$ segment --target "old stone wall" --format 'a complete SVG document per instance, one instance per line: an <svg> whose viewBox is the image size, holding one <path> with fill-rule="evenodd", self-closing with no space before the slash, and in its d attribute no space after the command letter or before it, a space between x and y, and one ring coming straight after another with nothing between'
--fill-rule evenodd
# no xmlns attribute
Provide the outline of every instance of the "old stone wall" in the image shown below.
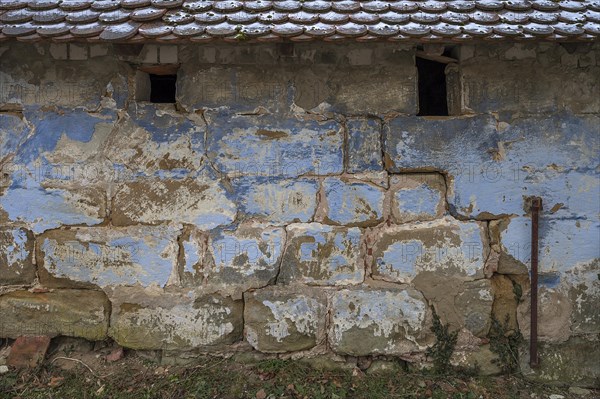
<svg viewBox="0 0 600 399"><path fill-rule="evenodd" d="M303 358L325 357L347 361L366 356L396 356L418 367L429 364L424 350L434 342L431 308L460 335L453 362L480 365L487 374L499 371L488 341L494 318L528 337L530 230L527 197L542 196L544 204L540 228L540 329L542 368L528 370L526 352L522 353L523 369L535 378L593 384L598 375L600 281L599 277L600 207L599 203L600 47L596 44L521 44L461 46L453 51L458 58L458 78L454 80L460 117L418 117L416 48L399 45L295 44L292 48L269 44L206 45L2 44L0 54L0 338L27 334L62 335L98 340L109 337L129 349L224 353L249 351ZM177 104L154 104L143 101L144 74L137 68L160 64L177 64Z"/></svg>

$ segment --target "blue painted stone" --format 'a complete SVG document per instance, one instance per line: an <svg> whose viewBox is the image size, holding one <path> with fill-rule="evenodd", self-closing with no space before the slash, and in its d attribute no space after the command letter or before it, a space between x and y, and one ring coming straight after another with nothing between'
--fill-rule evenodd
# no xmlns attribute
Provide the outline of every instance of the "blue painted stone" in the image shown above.
<svg viewBox="0 0 600 399"><path fill-rule="evenodd" d="M28 165L37 159L46 152L50 152L54 150L60 138L64 135L70 139L86 143L91 140L97 124L104 123L113 123L116 119L116 112L104 109L99 115L90 114L80 109L61 109L56 112L43 111L41 108L27 107L24 111L24 118L35 127L35 134L28 138L20 147L14 162L23 165Z"/></svg>
<svg viewBox="0 0 600 399"><path fill-rule="evenodd" d="M340 126L336 121L319 122L311 120L303 121L290 117L285 118L280 115L238 116L222 112L210 115L209 119L207 149L209 158L213 161L217 169L231 176L269 176L275 178L293 178L307 173L319 175L330 174L338 174L343 171L342 134Z"/></svg>
<svg viewBox="0 0 600 399"><path fill-rule="evenodd" d="M213 289L222 292L242 293L247 290L263 287L274 281L279 271L279 267L285 242L285 229L276 227L271 227L253 223L215 229L206 234L200 234L196 232L183 242L185 259L184 272L184 282L190 286L196 286L200 284L207 289Z"/></svg>
<svg viewBox="0 0 600 399"><path fill-rule="evenodd" d="M361 230L355 227L351 228L335 227L314 223L308 224L294 224L287 227L288 236L286 249L278 282L287 283L299 282L311 285L330 285L335 286L339 285L358 284L364 280L364 263L361 257Z"/></svg>
<svg viewBox="0 0 600 399"><path fill-rule="evenodd" d="M38 243L45 272L40 274L43 285L55 287L69 286L74 283L88 283L102 287L139 284L144 287L152 285L165 286L177 262L177 238L179 230L174 227L144 227L112 228L101 227L93 228L77 228L65 231L54 230L38 238Z"/></svg>
<svg viewBox="0 0 600 399"><path fill-rule="evenodd" d="M49 229L55 228L65 225L94 225L102 222L106 213L105 192L91 187L80 187L74 191L58 188L44 188L35 177L27 175L21 180L13 181L12 185L0 197L0 219L4 211L8 220L14 222L27 223L32 231L37 234Z"/></svg>
<svg viewBox="0 0 600 399"><path fill-rule="evenodd" d="M17 151L18 146L30 131L30 127L16 115L5 113L0 113L0 160ZM9 168L3 165L1 171L5 171Z"/></svg>
<svg viewBox="0 0 600 399"><path fill-rule="evenodd" d="M183 136L189 136L193 150L197 152L200 157L204 152L204 140L205 126L199 126L191 120L186 118L181 114L176 113L174 109L168 112L165 111L166 107L162 104L138 103L129 107L128 112L132 122L141 127L150 133L152 141L162 144L168 144Z"/></svg>
<svg viewBox="0 0 600 399"><path fill-rule="evenodd" d="M359 173L372 171L377 172L383 170L383 163L381 145L381 121L374 119L349 119L346 123L348 134L348 173Z"/></svg>
<svg viewBox="0 0 600 399"><path fill-rule="evenodd" d="M236 205L228 198L222 182L213 178L210 173L204 171L194 179L174 179L140 178L119 186L112 202L112 222L116 225L128 225L140 223L151 224L157 224L170 222L191 224L201 229L211 229L232 223L235 219L237 211Z"/></svg>
<svg viewBox="0 0 600 399"><path fill-rule="evenodd" d="M484 254L483 230L478 222L460 222L447 218L433 222L385 227L373 236L373 274L374 278L392 282L411 283L418 274L425 272L431 272L445 275L449 274L466 280L470 280L482 276L485 261Z"/></svg>
<svg viewBox="0 0 600 399"><path fill-rule="evenodd" d="M600 221L596 220L585 220L551 219L541 218L539 225L539 269L542 274L558 272L562 274L580 265L591 263L600 259L600 250L598 244L600 240ZM530 267L531 246L531 220L527 217L517 217L510 220L508 227L500 233L503 250L517 260Z"/></svg>
<svg viewBox="0 0 600 399"><path fill-rule="evenodd" d="M326 178L323 183L326 197L328 211L327 216L328 221L337 224L352 226L361 225L373 225L377 224L383 220L383 213L384 191L383 189L374 185L357 181L344 181L338 178Z"/></svg>
<svg viewBox="0 0 600 399"><path fill-rule="evenodd" d="M392 355L399 355L418 351L420 345L424 344L430 337L429 330L426 326L429 316L428 304L422 294L412 288L402 289L372 289L341 290L333 293L330 306L331 312L331 320L328 337L333 351L339 354L344 354L356 356L363 356L371 354Z"/></svg>
<svg viewBox="0 0 600 399"><path fill-rule="evenodd" d="M393 175L390 180L390 184L393 195L392 200L392 214L395 219L396 223L403 223L413 221L426 221L441 217L445 209L445 183L443 177L439 174L404 174L402 175Z"/></svg>
<svg viewBox="0 0 600 399"><path fill-rule="evenodd" d="M294 180L274 179L262 177L241 177L232 180L233 190L236 202L246 217L254 218L267 223L283 224L295 222L308 222L312 220L316 211L316 203L319 184L316 179L300 178Z"/></svg>
<svg viewBox="0 0 600 399"><path fill-rule="evenodd" d="M409 117L396 118L387 124L384 134L388 169L393 172L412 170L433 170L444 171L449 174L452 185L449 199L451 211L470 217L485 215L523 215L523 196L538 195L544 197L549 210L560 203L559 210L547 216L556 218L573 217L586 217L597 212L597 194L599 182L595 175L596 168L600 163L597 148L597 127L600 123L600 118L589 115L575 116L567 114L558 114L548 118L524 118L497 124L491 116L482 116L444 120Z"/></svg>

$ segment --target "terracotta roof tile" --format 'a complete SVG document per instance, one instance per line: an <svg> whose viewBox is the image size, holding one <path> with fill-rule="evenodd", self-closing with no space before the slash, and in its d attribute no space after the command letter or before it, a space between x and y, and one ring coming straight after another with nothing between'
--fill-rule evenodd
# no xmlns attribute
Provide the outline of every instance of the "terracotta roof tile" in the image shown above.
<svg viewBox="0 0 600 399"><path fill-rule="evenodd" d="M600 36L600 0L577 1L573 0L380 0L355 1L351 0L251 0L245 1L227 0L0 0L0 41L15 38L22 41L52 40L57 41L179 42L183 41L202 42L214 40L236 41L243 40L271 41L288 39L298 41L324 40L329 41L352 40L364 41L379 40L428 42L467 41L476 39L499 40L597 40Z"/></svg>

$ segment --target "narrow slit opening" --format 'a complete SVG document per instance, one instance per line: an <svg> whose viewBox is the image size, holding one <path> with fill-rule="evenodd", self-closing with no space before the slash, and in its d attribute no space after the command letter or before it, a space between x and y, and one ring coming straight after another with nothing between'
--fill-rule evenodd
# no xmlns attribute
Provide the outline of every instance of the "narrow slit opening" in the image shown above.
<svg viewBox="0 0 600 399"><path fill-rule="evenodd" d="M418 116L448 116L447 88L445 71L447 64L417 57L416 62L418 78L419 111Z"/></svg>
<svg viewBox="0 0 600 399"><path fill-rule="evenodd" d="M149 74L150 82L150 102L155 103L176 103L176 85L177 75L163 75Z"/></svg>

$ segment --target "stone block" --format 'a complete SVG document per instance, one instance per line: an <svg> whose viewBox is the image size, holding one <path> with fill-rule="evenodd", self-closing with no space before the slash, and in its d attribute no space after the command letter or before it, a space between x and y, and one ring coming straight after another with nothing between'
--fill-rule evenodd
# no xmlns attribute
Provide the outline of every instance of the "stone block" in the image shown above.
<svg viewBox="0 0 600 399"><path fill-rule="evenodd" d="M471 281L465 281L459 277L446 275L428 271L419 274L412 282L413 286L433 305L443 324L449 324L451 329L455 331L463 329L469 332L472 336L485 337L490 329L492 312L494 301L494 291L490 280L486 279Z"/></svg>
<svg viewBox="0 0 600 399"><path fill-rule="evenodd" d="M112 291L109 295L113 306L109 334L118 344L124 347L139 350L184 350L197 349L208 352L222 350L229 345L242 339L243 319L243 301L215 295L197 296L190 292L167 292L160 290L142 290L136 287L121 287Z"/></svg>
<svg viewBox="0 0 600 399"><path fill-rule="evenodd" d="M416 221L427 221L442 217L445 211L445 200L446 188L444 178L441 174L403 174L401 175L393 175L390 180L390 185L392 196L391 204L392 214L395 223L404 223Z"/></svg>
<svg viewBox="0 0 600 399"><path fill-rule="evenodd" d="M238 61L235 65L219 66L212 64L199 65L196 59L183 60L178 72L178 79L187 83L178 87L178 99L183 108L191 111L199 109L221 109L225 108L238 113L251 113L261 106L271 112L285 112L289 109L292 90L290 83L292 75L288 69L278 66L239 65L252 63L251 54L239 48ZM219 62L230 63L224 50L219 49Z"/></svg>
<svg viewBox="0 0 600 399"><path fill-rule="evenodd" d="M201 286L205 290L231 293L241 297L241 293L250 289L260 288L273 283L279 272L279 268L286 240L286 234L283 228L266 226L255 223L241 224L235 228L215 229L205 234L195 231L189 233L182 243L184 252L185 260L183 275L184 284L191 287Z"/></svg>
<svg viewBox="0 0 600 399"><path fill-rule="evenodd" d="M322 175L331 174L340 174L343 170L343 133L340 124L334 121L301 120L288 116L274 115L243 116L221 112L208 115L209 121L207 144L208 156L218 170L230 176L268 176L272 178L293 178L306 174Z"/></svg>
<svg viewBox="0 0 600 399"><path fill-rule="evenodd" d="M139 58L142 63L151 64L156 64L159 62L158 59L158 46L151 44L145 44L140 53Z"/></svg>
<svg viewBox="0 0 600 399"><path fill-rule="evenodd" d="M93 187L71 187L67 189L58 187L52 187L53 183L46 185L41 185L30 176L25 180L15 181L0 197L0 222L7 222L22 223L28 226L35 234L39 234L49 229L70 225L94 225L102 223L106 215L106 193L101 189Z"/></svg>
<svg viewBox="0 0 600 399"><path fill-rule="evenodd" d="M330 92L325 101L332 106L332 110L347 115L383 115L393 113L416 114L417 108L417 73L412 52L402 50L396 58L397 62L393 65L350 66L338 68L335 73L331 74L325 83Z"/></svg>
<svg viewBox="0 0 600 399"><path fill-rule="evenodd" d="M539 225L539 260L541 273L563 273L573 269L578 265L589 264L597 261L600 256L597 243L600 242L600 222L592 220L558 220L548 219L542 216ZM529 268L531 252L531 219L527 217L517 217L511 219L507 227L500 233L501 245L503 252ZM556 285L548 281L550 288Z"/></svg>
<svg viewBox="0 0 600 399"><path fill-rule="evenodd" d="M377 172L383 169L381 133L382 125L380 121L376 119L347 119L346 126L348 133L348 164L347 173Z"/></svg>
<svg viewBox="0 0 600 399"><path fill-rule="evenodd" d="M365 268L363 260L363 249L361 243L361 230L356 228L335 227L314 223L308 224L292 224L287 227L288 240L278 281L285 284L298 283L313 285L330 285L335 286L353 284L359 284L363 282L365 273Z"/></svg>
<svg viewBox="0 0 600 399"><path fill-rule="evenodd" d="M319 184L316 179L308 178L301 178L290 180L276 179L257 177L245 177L232 180L233 190L244 218L250 218L265 223L270 223L279 225L297 222L311 222L316 212L317 202L317 196L319 189Z"/></svg>
<svg viewBox="0 0 600 399"><path fill-rule="evenodd" d="M69 49L69 59L72 60L79 60L79 61L88 59L88 47L85 45L70 43L69 45L68 43Z"/></svg>
<svg viewBox="0 0 600 399"><path fill-rule="evenodd" d="M32 284L36 276L36 269L33 263L33 234L25 229L2 227L0 230L0 286L5 285Z"/></svg>
<svg viewBox="0 0 600 399"><path fill-rule="evenodd" d="M17 124L7 121L11 138L0 149L11 151L11 162L3 165L3 173L1 186L6 186L0 198L0 221L23 223L28 225L35 234L64 225L91 225L101 223L106 215L106 190L93 181L86 179L87 163L91 153L97 155L100 140L96 140L109 130L117 116L111 112L101 112L92 116L80 110L63 110L54 112L28 109L24 113L24 117L35 129L32 134L22 138L18 147L14 146L18 131L26 133L28 129L22 131Z"/></svg>
<svg viewBox="0 0 600 399"><path fill-rule="evenodd" d="M447 276L455 276L465 280L471 280L483 276L483 268L486 257L486 241L485 232L482 225L477 222L460 222L450 218L445 218L437 221L411 224L386 226L373 232L369 239L372 243L372 268L373 278L400 283L409 283L422 272L431 272Z"/></svg>
<svg viewBox="0 0 600 399"><path fill-rule="evenodd" d="M99 341L106 338L110 311L110 305L104 293L90 290L59 290L45 293L32 293L28 291L14 291L0 296L0 313L2 317L0 321L0 337L11 338L16 338L21 335L46 336L54 337L59 335L84 338L91 341Z"/></svg>
<svg viewBox="0 0 600 399"><path fill-rule="evenodd" d="M245 294L245 307L244 316L247 341L258 351L269 353L278 353L308 350L325 341L325 327L327 315L327 303L325 293L316 289L305 289L300 292L278 287L271 287Z"/></svg>
<svg viewBox="0 0 600 399"><path fill-rule="evenodd" d="M130 176L118 176L121 180L133 181L145 177L151 176L181 178L207 174L203 163L205 124L200 115L194 114L184 115L176 111L172 104L158 104L136 103L135 107L129 107L127 114L128 118L123 118L111 133L102 151L111 162L112 169L125 168L123 173L128 172Z"/></svg>
<svg viewBox="0 0 600 399"><path fill-rule="evenodd" d="M429 328L431 320L431 314L425 299L418 291L411 289L396 289L370 289L342 290L334 293L330 304L332 320L328 335L330 344L333 351L339 354L355 356L382 355L402 355L424 350L431 341L431 335Z"/></svg>
<svg viewBox="0 0 600 399"><path fill-rule="evenodd" d="M538 353L541 360L539 368L531 369L528 364L529 356L527 351L520 356L522 373L526 379L546 383L560 383L582 387L597 388L600 374L600 366L597 360L600 356L600 346L597 340L591 339L589 340L583 337L574 337L563 343L547 343L541 342L538 349Z"/></svg>
<svg viewBox="0 0 600 399"><path fill-rule="evenodd" d="M468 217L479 217L486 218L490 215L524 215L524 196L541 195L552 212L547 215L558 218L572 217L593 212L596 208L596 194L599 183L589 168L600 162L598 152L590 150L596 147L597 127L600 121L596 115L577 116L562 113L548 117L534 117L510 119L498 122L490 116L452 118L443 120L411 117L396 118L388 122L384 128L384 147L386 167L390 172L415 171L443 171L448 174L449 190L448 200L450 211ZM568 147L568 151L557 150Z"/></svg>
<svg viewBox="0 0 600 399"><path fill-rule="evenodd" d="M491 351L489 345L478 346L474 351L458 351L453 354L451 362L455 365L467 369L471 368L477 365L479 369L478 375L485 376L500 375L502 371L498 364L499 360L497 354Z"/></svg>
<svg viewBox="0 0 600 399"><path fill-rule="evenodd" d="M228 199L224 188L219 181L205 176L194 179L189 178L181 179L168 179L152 178L126 183L120 186L113 200L112 221L114 225L123 226L140 223L149 224L157 224L168 222L192 224L202 229L210 229L229 224L233 222L236 216L237 209L234 203Z"/></svg>
<svg viewBox="0 0 600 399"><path fill-rule="evenodd" d="M93 285L104 287L138 284L145 287L152 285L164 286L176 275L178 250L177 238L180 232L179 228L172 226L149 227L148 225L122 228L105 227L89 228L75 228L67 230L53 230L37 237L37 257L41 284L52 287L87 286Z"/></svg>
<svg viewBox="0 0 600 399"><path fill-rule="evenodd" d="M61 43L51 43L50 46L49 51L52 57L56 60L66 60L68 57L68 51L67 44Z"/></svg>
<svg viewBox="0 0 600 399"><path fill-rule="evenodd" d="M332 224L351 226L359 226L363 227L376 225L383 221L384 193L384 189L373 184L360 181L342 178L326 178L323 182L327 211L325 221Z"/></svg>
<svg viewBox="0 0 600 399"><path fill-rule="evenodd" d="M586 70L579 70L572 66L560 66L560 60L556 59L547 66L543 66L530 60L520 60L500 62L486 57L478 57L465 62L461 66L465 90L464 98L466 107L477 113L504 111L511 111L529 113L541 113L567 110L577 113L591 113L600 111L600 101L597 95L600 85L600 75L595 67L590 67ZM517 57L517 52L508 55Z"/></svg>
<svg viewBox="0 0 600 399"><path fill-rule="evenodd" d="M38 367L43 361L50 344L50 337L46 336L22 336L17 338L10 348L10 352L6 362L10 366L18 368L30 368L30 369Z"/></svg>

